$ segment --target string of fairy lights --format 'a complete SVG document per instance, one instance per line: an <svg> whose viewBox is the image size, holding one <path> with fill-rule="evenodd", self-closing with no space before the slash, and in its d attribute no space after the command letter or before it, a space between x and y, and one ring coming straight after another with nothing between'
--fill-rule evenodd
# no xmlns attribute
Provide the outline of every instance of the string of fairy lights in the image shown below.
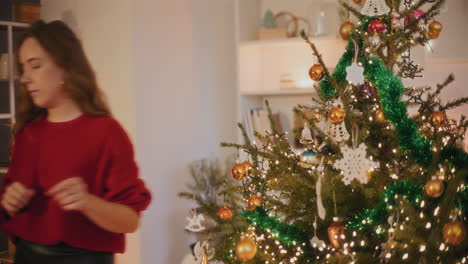
<svg viewBox="0 0 468 264"><path fill-rule="evenodd" d="M443 212L443 208L439 203L442 196L447 190L447 181L456 180L460 170L447 162L439 164L438 169L425 185L411 183L402 178L407 167L416 165L409 164L411 152L392 145L382 139L374 143L379 151L389 150L392 156L389 162L379 164L380 168L368 168L369 174L386 169L393 184L385 187L380 203L374 208L365 210L342 222L337 217L327 229L330 243L313 243L306 240L306 236L292 224L282 223L274 213L277 208L267 199L280 199L282 194L276 195L274 185L279 180L274 169L281 166L279 171L292 177L306 173L318 178L323 175L324 166L330 171L336 170L332 165L334 158L325 158L324 164L317 164L321 152L309 166L298 166L298 161L302 161L302 153L295 153L290 147L285 150L277 147L282 143L287 144L289 135L285 134L279 135L267 135L258 139L264 147L259 147L255 141L249 146L250 150L261 154L259 159L237 163L232 170L234 178L242 181L246 211L241 214L250 222L248 228L239 234L230 236L228 240L231 246L226 255L227 263L240 263L254 259L264 261L255 263L276 264L299 263L335 263L337 257L351 264L358 263L360 253L365 252L377 257L385 263L397 260L403 263L415 263L427 257L433 256L440 262L463 242L465 232L463 222L467 221L467 210L462 201L447 212ZM366 84L345 90L349 97L349 107L359 116L363 116L370 122L377 122L382 130L389 133L395 131L395 125L386 120L385 110L377 93L378 77L373 81L366 77ZM444 134L436 143L430 146L431 157L457 142L463 139L462 131L455 129L463 124L448 120L444 112L440 111L424 112L419 111L417 115L421 122L427 121L428 125L422 127L421 131L430 135ZM375 19L366 17L348 34L360 37L364 47L358 65L362 67L375 64L381 40L390 38L393 32L369 31L368 25ZM443 239L432 241L428 240L399 243L399 237L415 232L415 222L421 229L417 232L422 232L431 238L435 234ZM400 74L412 78L417 77L419 65L413 65L408 50L393 55L408 60L398 66L411 75ZM430 89L413 87L404 91L409 98L408 103L413 103L421 106L426 103L423 97ZM431 173L433 168L418 165L414 172L423 177ZM454 190L454 195L468 193L468 186L461 180ZM330 89L322 89L324 85L330 85L330 78L327 83L318 87L325 96L331 99L337 91ZM467 263L468 253L458 253L456 263L461 264ZM358 111L363 99L370 105L369 112ZM404 5L408 8L414 5L413 1L405 0ZM412 46L419 41L410 37L407 42ZM446 221L441 231L435 229L442 221ZM309 110L324 111L319 107L309 107ZM371 154L369 160L377 159L377 154ZM375 239L383 243L375 246ZM345 63L340 62L337 68L342 67ZM334 201L335 213L336 218L336 200ZM317 123L312 120L310 125ZM426 29L420 26L421 31Z"/></svg>

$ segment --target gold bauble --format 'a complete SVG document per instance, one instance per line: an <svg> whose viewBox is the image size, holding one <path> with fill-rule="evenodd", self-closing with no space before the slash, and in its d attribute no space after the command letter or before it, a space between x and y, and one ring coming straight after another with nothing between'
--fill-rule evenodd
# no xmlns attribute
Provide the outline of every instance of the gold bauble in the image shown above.
<svg viewBox="0 0 468 264"><path fill-rule="evenodd" d="M327 230L328 232L329 239L334 248L340 248L342 245L344 241L345 229L345 227L343 223L339 221L335 221L334 223L329 226Z"/></svg>
<svg viewBox="0 0 468 264"><path fill-rule="evenodd" d="M428 32L428 38L434 40L432 39L436 39L438 38L440 33L429 31Z"/></svg>
<svg viewBox="0 0 468 264"><path fill-rule="evenodd" d="M441 30L442 32L443 27L441 23L437 21L434 21L429 25L428 30L430 32L431 32L435 33L440 34Z"/></svg>
<svg viewBox="0 0 468 264"><path fill-rule="evenodd" d="M250 161L246 161L242 163L244 166L245 170L247 174L251 174L253 170L252 163Z"/></svg>
<svg viewBox="0 0 468 264"><path fill-rule="evenodd" d="M247 203L247 206L250 211L251 211L255 210L257 206L261 206L262 205L262 201L261 197L260 197L256 195L252 195L249 199Z"/></svg>
<svg viewBox="0 0 468 264"><path fill-rule="evenodd" d="M232 211L227 207L225 205L224 207L219 209L217 213L218 216L222 219L226 221L228 221L232 219L233 215Z"/></svg>
<svg viewBox="0 0 468 264"><path fill-rule="evenodd" d="M345 111L341 108L337 106L334 107L329 110L328 115L328 121L333 124L339 124L343 122L345 118Z"/></svg>
<svg viewBox="0 0 468 264"><path fill-rule="evenodd" d="M339 32L341 36L344 40L349 40L351 34L354 29L355 25L349 21L347 21L341 25L339 31Z"/></svg>
<svg viewBox="0 0 468 264"><path fill-rule="evenodd" d="M320 81L323 77L325 73L323 66L320 64L314 64L309 70L309 75L312 80L318 82L316 81Z"/></svg>
<svg viewBox="0 0 468 264"><path fill-rule="evenodd" d="M448 223L444 225L443 232L443 236L444 240L447 244L454 245L458 245L462 243L464 239L465 235L465 230L463 225L464 224L458 221L454 222Z"/></svg>
<svg viewBox="0 0 468 264"><path fill-rule="evenodd" d="M366 170L367 183L368 182L370 182L372 178L372 175L374 170L370 169Z"/></svg>
<svg viewBox="0 0 468 264"><path fill-rule="evenodd" d="M253 259L255 256L257 252L257 246L255 242L251 239L249 238L245 238L238 241L236 248L236 256L243 261L247 261Z"/></svg>
<svg viewBox="0 0 468 264"><path fill-rule="evenodd" d="M233 167L231 171L232 173L233 178L237 180L241 180L244 179L247 173L245 166L243 163L236 163Z"/></svg>
<svg viewBox="0 0 468 264"><path fill-rule="evenodd" d="M382 123L382 124L387 122L386 118L385 120L384 112L380 109L378 109L375 114L375 119L376 117L377 122Z"/></svg>
<svg viewBox="0 0 468 264"><path fill-rule="evenodd" d="M447 121L447 118L444 112L440 111L436 111L431 114L429 119L432 125L436 127L437 128L439 128L445 125Z"/></svg>
<svg viewBox="0 0 468 264"><path fill-rule="evenodd" d="M444 192L445 187L443 181L438 179L433 179L429 181L428 181L425 186L425 191L428 196L433 198L437 198L441 196Z"/></svg>
<svg viewBox="0 0 468 264"><path fill-rule="evenodd" d="M359 179L357 179L359 183L364 184L366 184L370 182L372 178L372 174L374 170L373 169L369 169L364 173L366 173L366 177L367 181L365 182L363 182Z"/></svg>
<svg viewBox="0 0 468 264"><path fill-rule="evenodd" d="M320 112L316 111L312 112L311 116L311 120L315 123L319 123L323 118L322 114Z"/></svg>

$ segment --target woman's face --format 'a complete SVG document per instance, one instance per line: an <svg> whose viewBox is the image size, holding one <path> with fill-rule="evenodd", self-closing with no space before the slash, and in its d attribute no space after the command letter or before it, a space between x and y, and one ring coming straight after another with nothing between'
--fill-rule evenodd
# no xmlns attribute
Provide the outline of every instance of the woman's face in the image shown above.
<svg viewBox="0 0 468 264"><path fill-rule="evenodd" d="M56 65L48 53L44 50L36 39L31 37L24 41L19 50L19 62L22 68L23 73L20 77L20 81L25 87L35 105L39 107L49 109L59 106L60 104L66 96L63 87L63 78L64 74L63 70Z"/></svg>

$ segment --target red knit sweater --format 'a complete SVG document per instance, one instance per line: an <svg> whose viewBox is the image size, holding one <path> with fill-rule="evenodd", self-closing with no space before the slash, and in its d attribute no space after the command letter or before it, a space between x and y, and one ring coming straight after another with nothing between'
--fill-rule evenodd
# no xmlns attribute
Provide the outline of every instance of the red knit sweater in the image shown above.
<svg viewBox="0 0 468 264"><path fill-rule="evenodd" d="M65 179L73 177L82 177L87 184L90 193L109 201L126 205L139 212L145 209L150 203L151 195L142 180L138 178L138 169L134 159L134 153L132 145L126 133L115 119L108 117L93 117L83 115L71 121L55 123L49 122L45 119L28 125L16 137L10 166L4 181L4 187L16 181L36 190L36 194L28 205L15 216L9 219L5 217L2 222L3 227L9 235L38 243L51 245L64 242L71 246L97 251L113 252L117 253L125 251L125 241L124 234L119 234L106 231L96 225L81 213L77 211L63 211L54 200L44 195L51 187Z"/></svg>

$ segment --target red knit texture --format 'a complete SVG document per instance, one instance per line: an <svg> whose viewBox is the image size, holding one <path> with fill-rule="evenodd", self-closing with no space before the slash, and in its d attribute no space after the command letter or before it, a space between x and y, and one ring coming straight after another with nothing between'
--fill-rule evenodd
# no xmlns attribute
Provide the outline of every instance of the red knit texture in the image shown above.
<svg viewBox="0 0 468 264"><path fill-rule="evenodd" d="M92 117L84 115L71 121L56 123L49 122L45 119L29 125L16 136L10 167L4 181L3 193L6 186L16 181L35 190L36 194L26 208L22 209L15 217L7 218L3 213L2 225L7 234L13 237L19 237L34 242L49 245L65 242L70 246L97 251L120 253L125 251L125 235L106 231L96 225L81 213L77 211L63 211L54 200L44 194L48 190L56 184L68 178L81 177L88 185L88 192L109 201L126 205L134 209L139 213L147 208L151 200L151 193L145 186L144 182L138 177L138 168L135 161L133 147L127 134L117 121L109 117Z"/></svg>

